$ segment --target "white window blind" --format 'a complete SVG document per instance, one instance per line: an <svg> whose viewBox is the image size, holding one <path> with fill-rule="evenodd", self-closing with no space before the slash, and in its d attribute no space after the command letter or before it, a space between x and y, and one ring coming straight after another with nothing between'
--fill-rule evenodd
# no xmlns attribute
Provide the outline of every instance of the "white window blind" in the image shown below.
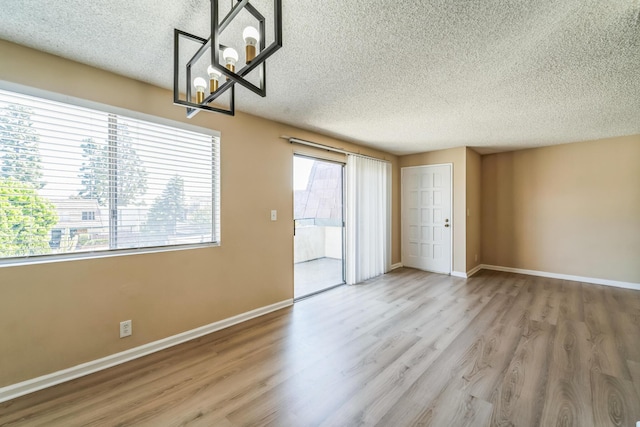
<svg viewBox="0 0 640 427"><path fill-rule="evenodd" d="M0 90L0 258L11 258L211 243L219 241L219 140L213 136L108 113Z"/></svg>

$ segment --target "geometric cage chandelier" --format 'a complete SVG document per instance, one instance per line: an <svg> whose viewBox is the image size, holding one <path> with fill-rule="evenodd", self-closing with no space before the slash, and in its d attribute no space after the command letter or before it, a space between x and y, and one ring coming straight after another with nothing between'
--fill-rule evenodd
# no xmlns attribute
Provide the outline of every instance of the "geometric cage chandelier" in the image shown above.
<svg viewBox="0 0 640 427"><path fill-rule="evenodd" d="M247 0L237 0L227 15L220 21L218 5L219 0L211 0L211 35L207 39L196 36L174 28L174 104L185 106L187 110L187 118L194 117L200 110L221 113L233 116L235 112L235 87L236 83L263 97L266 97L266 60L282 46L282 0L274 0L274 40L269 46L265 46L265 17ZM220 37L242 10L246 10L258 23L258 28L247 26L242 33L233 37L243 37L245 44L245 59L241 62L237 50L220 43ZM198 48L186 63L183 69L186 82L186 98L180 98L180 43L182 39L195 42ZM206 52L210 55L210 61L207 68L208 80L200 76L194 76L193 67ZM230 92L228 109L210 104L228 91ZM259 84L255 85L245 78L249 73L259 67Z"/></svg>

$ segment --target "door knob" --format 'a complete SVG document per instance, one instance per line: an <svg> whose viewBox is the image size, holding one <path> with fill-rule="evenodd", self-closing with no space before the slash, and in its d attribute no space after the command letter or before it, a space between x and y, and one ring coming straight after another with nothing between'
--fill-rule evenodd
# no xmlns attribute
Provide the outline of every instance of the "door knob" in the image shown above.
<svg viewBox="0 0 640 427"><path fill-rule="evenodd" d="M449 224L447 223L443 226L448 227L449 227Z"/></svg>

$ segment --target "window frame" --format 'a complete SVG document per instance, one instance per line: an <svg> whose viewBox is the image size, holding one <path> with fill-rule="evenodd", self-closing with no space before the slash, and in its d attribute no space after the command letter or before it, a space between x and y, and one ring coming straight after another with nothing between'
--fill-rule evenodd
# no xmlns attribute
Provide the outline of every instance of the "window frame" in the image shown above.
<svg viewBox="0 0 640 427"><path fill-rule="evenodd" d="M220 218L221 214L221 132L213 129L197 126L187 123L99 102L67 95L6 81L0 79L0 89L78 107L97 110L102 113L119 115L124 117L206 135L216 139L212 145L212 242L190 243L136 248L106 249L60 254L26 255L18 257L0 258L0 268L13 266L43 264L57 262L104 258L144 254L167 252L208 248L221 246L221 232L222 226ZM218 165L216 169L216 159Z"/></svg>
<svg viewBox="0 0 640 427"><path fill-rule="evenodd" d="M95 211L82 211L81 214L81 221L95 221Z"/></svg>

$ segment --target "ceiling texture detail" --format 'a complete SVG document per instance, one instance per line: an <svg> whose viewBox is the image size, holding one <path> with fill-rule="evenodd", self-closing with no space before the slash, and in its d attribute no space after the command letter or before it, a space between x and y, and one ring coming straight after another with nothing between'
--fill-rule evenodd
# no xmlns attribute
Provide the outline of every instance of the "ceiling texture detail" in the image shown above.
<svg viewBox="0 0 640 427"><path fill-rule="evenodd" d="M640 0L538 0L534 1L468 0L391 1L385 0L283 0L283 48L267 62L268 97L261 98L239 86L235 98L239 110L398 154L406 154L460 146L474 147L480 152L492 152L640 133ZM166 88L172 89L174 27L208 38L210 0L101 0L5 0L0 17L0 38ZM272 8L270 0L251 0L260 10Z"/></svg>

